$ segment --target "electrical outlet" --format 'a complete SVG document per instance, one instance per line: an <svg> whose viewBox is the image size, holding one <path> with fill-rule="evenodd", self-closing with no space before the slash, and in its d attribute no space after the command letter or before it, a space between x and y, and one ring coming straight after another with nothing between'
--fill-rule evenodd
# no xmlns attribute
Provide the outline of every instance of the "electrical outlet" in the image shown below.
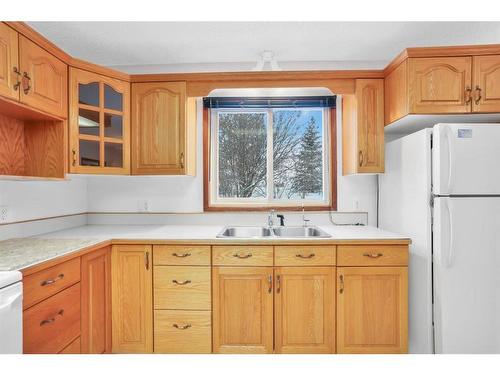
<svg viewBox="0 0 500 375"><path fill-rule="evenodd" d="M9 210L8 206L0 206L0 223L2 223L8 221L9 217Z"/></svg>
<svg viewBox="0 0 500 375"><path fill-rule="evenodd" d="M149 207L150 205L148 200L138 200L138 211L141 212L149 212L150 207Z"/></svg>

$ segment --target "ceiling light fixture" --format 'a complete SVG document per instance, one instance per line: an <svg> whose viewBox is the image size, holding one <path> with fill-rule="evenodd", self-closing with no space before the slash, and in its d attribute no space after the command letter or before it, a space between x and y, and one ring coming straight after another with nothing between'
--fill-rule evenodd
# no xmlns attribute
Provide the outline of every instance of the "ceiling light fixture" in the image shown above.
<svg viewBox="0 0 500 375"><path fill-rule="evenodd" d="M258 60L256 65L253 69L253 71L264 71L268 70L273 71L279 71L283 70L279 67L278 63L275 58L274 53L273 51L263 51L261 54L260 60Z"/></svg>

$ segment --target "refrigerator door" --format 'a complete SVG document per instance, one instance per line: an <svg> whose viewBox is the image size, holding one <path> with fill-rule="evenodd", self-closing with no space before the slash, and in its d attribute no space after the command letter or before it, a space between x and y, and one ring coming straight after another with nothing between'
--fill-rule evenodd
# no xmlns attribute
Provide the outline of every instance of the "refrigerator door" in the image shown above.
<svg viewBox="0 0 500 375"><path fill-rule="evenodd" d="M432 248L430 195L431 189L431 129L426 129L385 144L385 173L379 176L379 227L388 230L406 235L411 238L409 266L409 353L433 353L432 316Z"/></svg>
<svg viewBox="0 0 500 375"><path fill-rule="evenodd" d="M500 194L500 171L499 164L500 124L436 124L433 129L433 192L437 195L493 195Z"/></svg>
<svg viewBox="0 0 500 375"><path fill-rule="evenodd" d="M440 197L434 200L434 245L433 250L434 270L434 307L435 347L436 353L500 353L500 197L460 197L456 198Z"/></svg>

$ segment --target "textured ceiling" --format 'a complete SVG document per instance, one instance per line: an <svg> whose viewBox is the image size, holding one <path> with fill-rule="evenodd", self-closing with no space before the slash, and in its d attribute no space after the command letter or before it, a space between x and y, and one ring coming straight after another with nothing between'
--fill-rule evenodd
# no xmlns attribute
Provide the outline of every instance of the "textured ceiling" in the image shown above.
<svg viewBox="0 0 500 375"><path fill-rule="evenodd" d="M76 57L107 66L113 66L127 72L248 70L254 66L262 51L272 50L281 67L285 69L316 69L381 68L405 47L500 43L500 22L297 22L93 22L28 22L32 27L67 52Z"/></svg>

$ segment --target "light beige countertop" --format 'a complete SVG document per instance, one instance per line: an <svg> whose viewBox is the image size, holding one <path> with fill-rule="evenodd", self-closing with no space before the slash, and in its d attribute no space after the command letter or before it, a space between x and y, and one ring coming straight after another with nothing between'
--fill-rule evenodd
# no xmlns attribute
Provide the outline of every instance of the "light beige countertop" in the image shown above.
<svg viewBox="0 0 500 375"><path fill-rule="evenodd" d="M166 243L170 242L224 244L251 244L260 244L329 243L333 244L344 243L373 242L382 242L409 243L409 237L400 235L369 226L346 226L320 225L319 227L333 237L329 238L256 238L247 239L219 238L215 237L224 227L220 225L211 226L207 225L88 225L32 237L11 239L0 242L0 271L24 269L49 260L110 241L124 243Z"/></svg>

